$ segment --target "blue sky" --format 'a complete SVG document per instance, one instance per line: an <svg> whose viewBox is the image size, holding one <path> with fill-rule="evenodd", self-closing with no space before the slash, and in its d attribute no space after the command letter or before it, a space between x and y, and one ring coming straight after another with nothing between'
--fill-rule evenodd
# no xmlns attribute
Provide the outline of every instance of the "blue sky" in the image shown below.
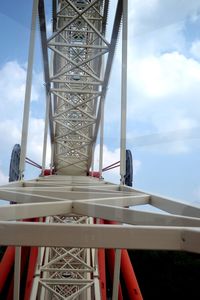
<svg viewBox="0 0 200 300"><path fill-rule="evenodd" d="M144 1L132 0L129 4L128 100L127 147L132 150L134 159L134 186L151 192L195 202L200 201L200 112L199 108L200 96L200 1L194 0L189 1L157 0L148 0ZM0 108L1 112L0 129L1 144L0 151L0 183L7 181L10 154L14 144L20 142L21 123L23 106L24 92L32 1L21 0L1 3L0 14L1 37L0 64L0 91L1 97ZM119 157L120 111L120 66L121 44L119 40L106 101L105 130L105 148L104 165L117 161ZM29 157L41 163L42 136L44 109L44 95L41 56L41 50L38 31L35 56L34 71L28 153ZM105 174L105 178L119 183L118 170ZM29 168L26 173L28 177L37 176L37 171ZM116 1L112 0L109 17L112 19ZM46 6L48 13L48 26L50 19L50 1L46 1ZM96 154L95 160L97 165L98 159Z"/></svg>

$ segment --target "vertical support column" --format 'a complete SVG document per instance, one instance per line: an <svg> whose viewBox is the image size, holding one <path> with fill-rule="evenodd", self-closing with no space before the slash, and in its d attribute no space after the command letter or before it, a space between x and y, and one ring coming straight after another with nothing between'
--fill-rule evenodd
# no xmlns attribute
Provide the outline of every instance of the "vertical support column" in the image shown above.
<svg viewBox="0 0 200 300"><path fill-rule="evenodd" d="M95 148L93 145L92 150L92 156L91 169L91 175L93 178L94 168L94 158Z"/></svg>
<svg viewBox="0 0 200 300"><path fill-rule="evenodd" d="M50 166L51 174L52 176L54 164L54 143L52 143L51 146L51 162Z"/></svg>
<svg viewBox="0 0 200 300"><path fill-rule="evenodd" d="M42 286L40 292L40 294L38 298L40 300L46 300L51 299L50 292ZM50 254L50 248L48 247L46 247L45 252L44 263L43 263L44 265L48 263ZM43 278L48 278L49 274L50 273L45 272L43 276Z"/></svg>
<svg viewBox="0 0 200 300"><path fill-rule="evenodd" d="M103 161L103 153L104 137L104 106L105 102L103 97L102 99L101 106L101 115L100 132L100 141L99 158L99 171L100 177L99 176L100 180L102 177Z"/></svg>
<svg viewBox="0 0 200 300"><path fill-rule="evenodd" d="M45 120L44 137L43 144L43 148L42 165L42 174L44 177L44 173L46 161L47 145L48 128L49 118L49 114L50 98L50 94L49 92L46 98L46 105Z"/></svg>
<svg viewBox="0 0 200 300"><path fill-rule="evenodd" d="M121 257L121 249L116 249L115 252L115 263L114 270L113 287L112 300L114 300L118 299L119 283L120 273Z"/></svg>
<svg viewBox="0 0 200 300"><path fill-rule="evenodd" d="M103 155L104 137L104 121L105 103L105 97L102 97L100 105L101 105L100 110L101 108L100 129L100 140L99 157L99 178L102 179L103 160ZM106 58L102 57L101 75L101 78L104 78L105 68L105 59Z"/></svg>
<svg viewBox="0 0 200 300"><path fill-rule="evenodd" d="M126 121L127 99L127 55L128 33L128 0L123 0L123 13L122 34L122 64L121 85L121 127L120 148L120 175L121 179L120 180L121 184L125 184L126 164Z"/></svg>
<svg viewBox="0 0 200 300"><path fill-rule="evenodd" d="M99 300L103 300L101 296L100 282L99 279L99 271L97 261L97 253L98 249L91 249L92 263L93 268L94 266L93 279L94 283L91 294L92 295L92 299Z"/></svg>
<svg viewBox="0 0 200 300"><path fill-rule="evenodd" d="M14 290L13 299L16 300L20 300L20 277L21 261L21 247L15 247L15 256L14 273Z"/></svg>
<svg viewBox="0 0 200 300"><path fill-rule="evenodd" d="M51 174L52 176L53 171L53 167L55 171L55 141L51 139L51 161L50 166ZM54 55L52 51L50 58L50 74L52 75L54 74L53 69L53 67ZM54 103L53 108L54 106L54 114L55 112L55 98L54 100L55 94L52 99L52 100ZM53 9L54 14L55 19L56 17L57 8L56 9L55 13ZM54 133L54 126L52 121L52 130ZM51 107L51 111L52 109L50 103L49 110ZM54 10L56 6L57 7L56 2L55 4ZM57 1L53 0L53 2L55 2ZM54 82L53 86L55 84ZM49 119L50 121L50 118Z"/></svg>
<svg viewBox="0 0 200 300"><path fill-rule="evenodd" d="M29 47L28 63L26 81L25 99L24 104L23 124L22 127L21 145L20 164L20 180L23 179L24 172L25 168L25 162L27 147L28 131L29 121L30 103L31 97L32 77L33 64L34 54L35 39L36 25L36 19L38 7L38 0L33 0L32 16L31 25L31 29Z"/></svg>
<svg viewBox="0 0 200 300"><path fill-rule="evenodd" d="M57 17L56 12L57 14L57 0L52 0L52 4L53 14L53 32L57 31L56 30Z"/></svg>

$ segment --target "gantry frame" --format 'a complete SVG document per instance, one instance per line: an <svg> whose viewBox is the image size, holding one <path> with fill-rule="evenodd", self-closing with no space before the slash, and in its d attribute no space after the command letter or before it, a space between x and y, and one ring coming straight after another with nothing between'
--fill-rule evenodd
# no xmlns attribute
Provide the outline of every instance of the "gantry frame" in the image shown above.
<svg viewBox="0 0 200 300"><path fill-rule="evenodd" d="M98 278L98 265L96 257L96 249L100 248L174 250L200 253L200 208L189 204L146 193L121 185L117 185L90 177L76 176L53 175L46 177L40 177L35 180L14 183L0 187L0 198L9 201L13 201L17 204L2 206L0 210L0 239L2 245L15 245L18 249L22 246L38 246L40 250L32 292L32 300L36 295L43 299L50 295L55 299L77 299L80 295L85 299L100 299L100 290ZM139 205L150 205L160 209L160 212L148 211L139 211L135 209ZM116 221L119 225L101 225L93 222L93 218ZM19 220L46 217L46 222L23 222Z"/></svg>
<svg viewBox="0 0 200 300"><path fill-rule="evenodd" d="M54 156L53 160L55 169L58 174L77 175L85 175L89 172L92 156L92 150L97 136L99 120L99 112L103 95L103 89L105 89L105 71L101 65L105 55L109 52L110 43L105 39L105 25L108 8L105 1L96 0L94 1L79 1L63 0L59 2L58 9L55 15L55 30L52 35L47 41L47 46L52 52L52 69L49 77L50 91L50 95L53 102L54 146Z"/></svg>
<svg viewBox="0 0 200 300"><path fill-rule="evenodd" d="M132 189L124 185L126 113L127 22L127 0L118 0L112 34L110 43L105 38L106 24L109 1L94 0L90 1L53 0L53 34L48 40L46 37L44 0L34 0L29 62L26 96L31 94L31 75L33 63L33 43L36 12L38 8L44 66L46 97L46 118L44 134L43 171L45 167L45 161L48 124L50 128L52 151L52 166L58 175L42 176L34 180L26 181L20 176L21 181L0 187L0 198L16 204L0 207L0 240L2 245L16 245L15 266L14 300L18 300L20 292L19 287L21 250L21 246L38 246L39 251L32 291L31 299L82 299L101 299L97 254L97 248L115 248L116 252L113 292L113 300L117 299L120 263L120 248L191 251L200 254L200 208L181 202ZM76 175L87 175L92 160L93 148L95 144L100 123L103 132L103 115L104 103L122 15L123 19L122 34L123 39L122 56L122 103L121 126L121 184L117 185L86 176L73 176ZM25 158L27 140L28 116L28 103L25 107L25 125L26 133L23 137L22 158ZM147 211L139 211L132 209L139 205L148 205L159 208L161 212ZM101 219L116 221L117 225L99 225ZM38 222L22 222L21 219L40 218ZM25 164L21 159L20 171L22 176ZM52 59L49 65L48 48L52 51ZM104 69L102 62L107 54ZM102 167L102 156L101 158L100 175ZM102 151L103 142L100 138Z"/></svg>

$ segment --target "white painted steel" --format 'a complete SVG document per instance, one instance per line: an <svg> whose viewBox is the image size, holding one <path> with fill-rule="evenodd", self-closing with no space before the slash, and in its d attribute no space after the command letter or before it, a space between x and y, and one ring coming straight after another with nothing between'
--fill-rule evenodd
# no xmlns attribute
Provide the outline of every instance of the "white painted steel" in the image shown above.
<svg viewBox="0 0 200 300"><path fill-rule="evenodd" d="M103 248L114 248L137 249L168 250L186 250L189 246L190 251L200 253L200 227L153 226L103 225L91 225L53 224L34 224L26 222L18 222L15 224L11 222L0 222L0 236L2 245L9 245L24 246L22 245L38 246L78 248ZM188 244L187 238L191 242Z"/></svg>
<svg viewBox="0 0 200 300"><path fill-rule="evenodd" d="M45 253L42 267L40 258L37 266L31 300L36 294L39 299L78 299L82 296L84 300L99 293L97 260L92 259L93 264L89 263L88 256L93 248L111 248L180 250L200 253L200 208L174 201L160 197L156 198L156 206L158 201L161 209L168 210L175 205L177 211L184 212L185 216L180 215L133 211L124 207L142 204L153 204L154 195L149 195L125 186L115 185L93 178L82 176L65 176L55 175L46 177L40 177L35 180L25 181L19 185L9 184L0 189L0 197L4 197L8 200L17 200L25 203L0 207L0 220L11 220L11 222L0 221L0 238L1 244L6 244L20 246L26 245L47 247ZM118 225L96 225L88 223L91 217L101 218L118 221L124 223L134 224L138 226ZM12 222L16 219L35 217L53 215L50 219L50 223Z"/></svg>
<svg viewBox="0 0 200 300"><path fill-rule="evenodd" d="M72 210L72 201L63 201L59 203L58 202L36 203L32 203L17 205L13 205L3 206L0 211L0 219L1 221L6 220L18 220L28 218L41 217L46 216L50 216L58 214L67 214L71 212Z"/></svg>
<svg viewBox="0 0 200 300"><path fill-rule="evenodd" d="M114 265L115 265L114 269L113 286L112 296L112 300L114 300L118 299L119 284L120 274L121 258L121 249L116 249L115 252L115 261Z"/></svg>
<svg viewBox="0 0 200 300"><path fill-rule="evenodd" d="M30 298L30 300L34 300L36 299L38 294L39 294L38 288L39 286L39 282L41 270L41 266L44 260L43 261L44 257L45 249L44 247L39 247L38 250L38 262L35 269L35 272L33 280L32 288ZM47 250L49 248L46 248L46 252Z"/></svg>
<svg viewBox="0 0 200 300"><path fill-rule="evenodd" d="M99 153L99 175L101 179L102 177L103 161L103 154L104 138L104 119L105 105L105 101L104 97L102 97L100 109L101 109L101 113L100 126L100 136ZM102 74L104 71L104 60L103 58L102 65Z"/></svg>
<svg viewBox="0 0 200 300"><path fill-rule="evenodd" d="M42 174L44 177L44 171L46 167L46 163L47 147L48 132L49 120L49 112L50 102L51 98L50 100L51 95L49 93L46 97L46 103L45 120L44 136L43 139L43 147L42 164Z"/></svg>
<svg viewBox="0 0 200 300"><path fill-rule="evenodd" d="M104 1L99 0L89 1L81 1L59 0L59 10L57 13L57 30L48 41L48 47L54 54L54 65L53 72L50 77L51 85L51 93L54 98L54 114L53 119L55 126L55 153L54 158L55 168L58 174L79 175L86 175L91 165L93 144L95 138L94 134L96 125L97 115L100 105L100 99L102 91L102 85L104 78L104 73L101 72L101 66L102 58L109 50L109 44L101 32L102 30L103 15L102 14Z"/></svg>
<svg viewBox="0 0 200 300"><path fill-rule="evenodd" d="M122 62L121 83L121 126L120 147L120 166L121 184L125 184L126 166L126 126L127 104L127 59L128 37L128 0L123 0L123 8L122 29Z"/></svg>
<svg viewBox="0 0 200 300"><path fill-rule="evenodd" d="M153 195L124 186L126 158L126 128L127 40L128 0L123 0L122 51L121 130L120 161L121 185L116 185L82 175L86 175L90 168L99 121L99 113L101 109L100 166L100 174L103 166L103 123L104 111L105 71L102 64L105 54L109 52L110 45L104 36L103 9L106 1L98 0L59 0L56 25L56 29L47 42L48 46L52 53L50 81L50 93L47 99L42 168L44 172L47 140L47 132L49 101L53 102L54 141L52 148L51 168L55 168L57 175L45 177L40 177L35 180L14 183L0 187L0 199L17 202L15 205L0 207L0 240L2 245L13 245L17 246L15 265L15 299L19 299L20 246L28 245L40 247L31 296L31 300L77 299L81 300L100 299L98 264L95 253L97 248L116 248L116 254L113 293L113 299L117 299L119 277L121 248L136 249L143 249L180 250L200 253L200 208L173 200ZM28 67L23 131L22 152L20 162L20 174L23 175L26 149L33 59L35 16L38 1L34 0L34 5ZM136 211L127 207L142 204L149 204L162 210L169 214ZM94 225L91 217L113 220L122 223L118 225ZM16 220L46 216L46 223L18 222L12 222Z"/></svg>
<svg viewBox="0 0 200 300"><path fill-rule="evenodd" d="M13 298L15 300L20 300L20 285L21 263L21 247L15 247L15 255L14 272L14 281Z"/></svg>
<svg viewBox="0 0 200 300"><path fill-rule="evenodd" d="M38 6L38 1L40 0L34 0L33 3L32 15L31 24L31 30L30 37L29 50L28 63L26 81L25 99L24 104L23 122L22 127L21 143L20 162L19 170L20 172L20 179L23 179L25 167L25 162L27 147L29 121L30 104L31 98L32 81L33 61L34 57L35 39L36 25L36 21Z"/></svg>
<svg viewBox="0 0 200 300"><path fill-rule="evenodd" d="M88 253L89 249L77 248L61 248L55 247L53 248L49 248L49 252L46 257L46 262L41 269L41 274L45 277L41 277L40 281L40 285L45 288L46 292L50 293L51 297L59 297L62 299L76 299L81 296L81 299L91 299L91 288L95 282L88 275L93 273L94 269L90 264L90 259L88 259ZM60 216L55 216L51 219L51 223L59 223L65 224L67 223L84 224L88 221L86 217L80 217L72 216L66 217Z"/></svg>
<svg viewBox="0 0 200 300"><path fill-rule="evenodd" d="M104 111L105 101L106 100L102 99L101 106L101 113L100 130L100 137L99 154L99 170L100 178L102 179L103 160L103 154L104 138Z"/></svg>
<svg viewBox="0 0 200 300"><path fill-rule="evenodd" d="M95 296L95 300L101 300L101 294L100 287L99 274L97 258L97 250L95 249L91 249L92 254L92 258L93 266L95 266L95 269L93 273L94 283L94 287L93 298L92 298L93 300Z"/></svg>

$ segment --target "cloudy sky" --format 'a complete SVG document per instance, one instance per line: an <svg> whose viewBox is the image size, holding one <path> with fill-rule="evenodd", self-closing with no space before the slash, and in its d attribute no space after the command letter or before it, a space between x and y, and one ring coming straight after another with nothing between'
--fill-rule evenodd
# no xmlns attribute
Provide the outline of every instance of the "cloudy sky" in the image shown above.
<svg viewBox="0 0 200 300"><path fill-rule="evenodd" d="M131 149L134 157L134 186L144 190L194 202L200 201L200 60L200 0L143 0L130 0L129 5L128 76L128 109L127 132L127 148ZM21 0L15 4L8 1L1 4L0 13L1 32L0 69L0 108L1 112L0 125L0 183L7 182L10 155L14 144L20 142L22 113L23 107L31 10L31 1ZM106 101L104 161L104 166L119 160L120 112L120 78L121 44L119 39ZM37 42L34 69L30 125L30 135L28 147L28 156L39 163L41 163L42 140L44 123L44 93L40 45L37 31ZM119 183L118 169L112 172L106 173L105 178ZM113 18L116 1L112 0L110 8L109 19ZM28 168L26 174L29 178L37 175L37 170ZM51 12L50 1L46 1L47 12ZM98 147L97 145L96 158L96 166L98 163ZM110 26L107 33L109 38L110 32Z"/></svg>

